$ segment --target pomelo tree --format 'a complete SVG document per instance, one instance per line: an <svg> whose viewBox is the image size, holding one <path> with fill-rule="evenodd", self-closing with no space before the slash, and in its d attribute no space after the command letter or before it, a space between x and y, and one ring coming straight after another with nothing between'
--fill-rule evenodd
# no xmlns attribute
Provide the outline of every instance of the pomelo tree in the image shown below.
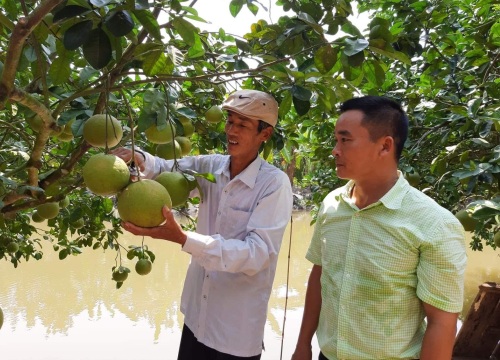
<svg viewBox="0 0 500 360"><path fill-rule="evenodd" d="M109 147L94 148L82 138L84 123L95 114L109 114L122 123L123 135L119 145L139 147L154 153L155 147L144 133L154 125L159 132L168 127L177 136L190 136L193 154L225 151L224 122L212 123L205 120L207 110L220 104L226 95L238 87L268 91L278 99L281 120L272 139L261 150L264 157L285 169L296 186L314 188L312 201L317 204L329 190L339 185L331 155L332 139L338 104L352 97L367 94L387 95L401 101L411 118L411 131L401 165L402 172L420 175L417 186L455 213L467 207L477 221L471 247L482 250L483 245L495 246L493 238L500 225L500 66L500 7L494 0L377 0L352 2L348 0L279 0L276 4L286 12L276 23L258 19L243 37L221 28L215 33L198 29L204 20L216 21L192 8L196 1L97 0L0 0L0 145L0 257L16 266L24 260L41 258L52 246L62 258L80 253L84 247L124 250L117 241L120 229L113 198L97 196L86 190L81 169L92 154L109 152ZM42 228L30 218L38 205L57 202L69 198L71 202ZM256 0L231 0L226 11L237 17L244 7L264 19L268 9ZM354 11L370 14L368 24L358 25ZM134 247L131 257L137 252L154 261L154 254L147 249ZM14 241L20 246L16 252L7 252L6 245ZM128 272L117 263L121 280ZM70 226L84 218L82 227Z"/></svg>

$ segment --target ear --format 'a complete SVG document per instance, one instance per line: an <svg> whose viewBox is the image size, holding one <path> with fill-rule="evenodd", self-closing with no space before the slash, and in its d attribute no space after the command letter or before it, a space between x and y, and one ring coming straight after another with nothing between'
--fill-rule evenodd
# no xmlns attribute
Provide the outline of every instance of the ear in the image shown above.
<svg viewBox="0 0 500 360"><path fill-rule="evenodd" d="M272 135L274 128L272 127L268 127L264 129L263 129L260 134L262 138L263 142L264 142L270 139Z"/></svg>
<svg viewBox="0 0 500 360"><path fill-rule="evenodd" d="M395 151L395 143L393 137L389 136L384 136L381 140L381 155L389 155L393 156Z"/></svg>

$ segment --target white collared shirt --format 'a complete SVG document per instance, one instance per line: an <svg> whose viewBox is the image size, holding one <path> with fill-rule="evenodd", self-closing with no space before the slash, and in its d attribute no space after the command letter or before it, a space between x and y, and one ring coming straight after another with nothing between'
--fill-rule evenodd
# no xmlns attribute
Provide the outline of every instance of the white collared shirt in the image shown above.
<svg viewBox="0 0 500 360"><path fill-rule="evenodd" d="M230 157L226 155L203 155L195 157L186 157L178 160L180 169L190 169L200 173L212 173L216 179L216 184L201 178L197 178L203 193L203 200L199 205L197 232L189 232L183 251L191 254L192 258L187 273L181 301L181 310L185 317L185 323L200 342L213 349L236 356L245 357L261 354L268 302L272 288L280 247L285 229L291 216L293 201L290 181L285 173L258 157L242 172L231 180L229 170ZM171 171L173 161L168 161L146 154L145 176L151 178L163 171Z"/></svg>

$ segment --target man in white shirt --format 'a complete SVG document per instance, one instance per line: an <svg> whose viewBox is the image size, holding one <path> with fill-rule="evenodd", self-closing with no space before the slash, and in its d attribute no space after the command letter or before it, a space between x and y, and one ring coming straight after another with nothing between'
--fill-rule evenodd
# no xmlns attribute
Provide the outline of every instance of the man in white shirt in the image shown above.
<svg viewBox="0 0 500 360"><path fill-rule="evenodd" d="M240 90L230 95L221 107L229 113L225 128L228 155L203 155L178 159L179 170L191 169L199 173L212 173L216 179L216 184L198 177L199 185L203 192L203 201L199 206L196 232L184 231L174 218L170 210L164 209L165 223L155 228L141 228L125 222L122 227L136 235L143 235L179 243L184 251L192 255L187 273L181 301L181 311L186 317L177 360L230 359L260 359L262 350L264 328L267 315L267 307L275 274L278 257L283 235L291 215L293 201L290 181L286 174L258 156L261 144L270 139L278 117L278 104L270 94L254 90ZM136 164L147 178L152 178L163 171L171 171L173 163L147 153L141 154L136 153ZM120 148L112 152L126 161L131 159L131 150Z"/></svg>

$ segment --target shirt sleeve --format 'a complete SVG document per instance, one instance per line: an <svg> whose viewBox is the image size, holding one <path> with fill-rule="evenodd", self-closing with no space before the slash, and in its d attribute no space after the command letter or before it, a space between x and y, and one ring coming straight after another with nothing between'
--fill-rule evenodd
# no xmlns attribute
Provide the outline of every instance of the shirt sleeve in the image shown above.
<svg viewBox="0 0 500 360"><path fill-rule="evenodd" d="M319 208L318 214L316 223L314 229L312 238L308 250L306 254L306 259L312 263L316 265L322 266L322 248L321 233L322 217L324 206L324 201Z"/></svg>
<svg viewBox="0 0 500 360"><path fill-rule="evenodd" d="M193 259L206 269L212 271L223 271L233 273L241 272L251 276L268 267L270 263L271 257L278 255L285 229L290 219L293 205L292 191L288 179L284 174L280 185L276 190L259 200L259 203L250 215L247 227L247 236L243 239L226 239L218 234L212 235L204 235L193 232L188 232L187 240L183 247L183 251L190 253Z"/></svg>
<svg viewBox="0 0 500 360"><path fill-rule="evenodd" d="M464 286L464 275L466 264L466 243L464 230L458 222L446 220L436 229L434 238L424 244L421 248L420 262L417 268L417 276L418 280L417 291L417 295L422 301L431 305L441 310L454 313L460 312L463 306Z"/></svg>

